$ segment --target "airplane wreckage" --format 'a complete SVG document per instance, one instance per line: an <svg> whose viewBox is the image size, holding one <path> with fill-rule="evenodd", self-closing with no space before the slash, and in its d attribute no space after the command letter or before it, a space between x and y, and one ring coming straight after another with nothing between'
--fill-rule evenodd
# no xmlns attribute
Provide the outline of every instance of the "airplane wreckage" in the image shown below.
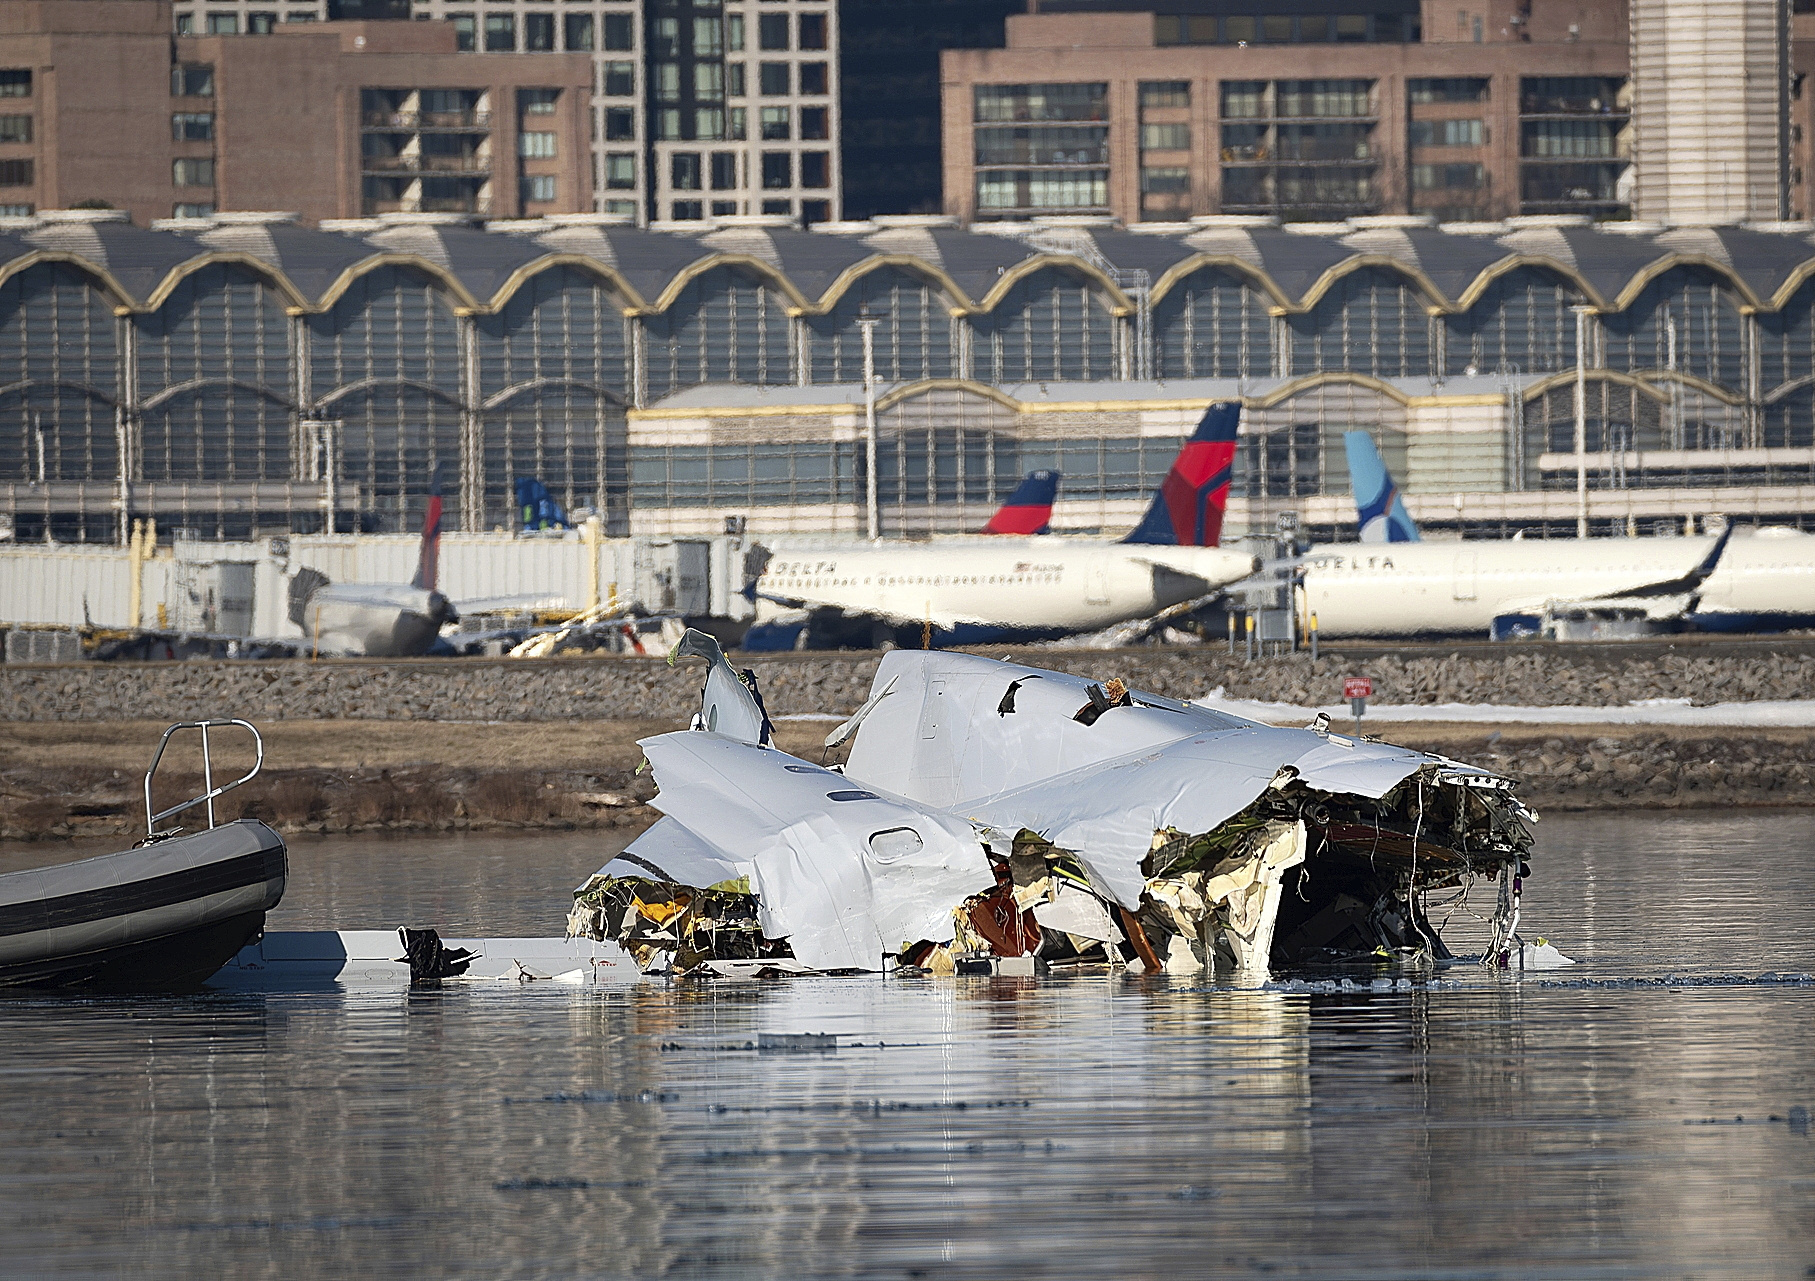
<svg viewBox="0 0 1815 1281"><path fill-rule="evenodd" d="M1263 979L1269 970L1390 957L1423 965L1451 957L1431 919L1428 895L1484 883L1497 889L1485 964L1518 967L1531 947L1516 935L1535 815L1516 798L1510 779L1438 756L1331 732L1324 716L1310 728L1277 728L1123 686L966 654L896 650L883 657L867 703L826 738L828 750L850 743L843 767L819 765L776 749L753 673L735 671L711 638L691 630L672 654L705 658L709 670L693 727L642 741L663 817L575 892L568 934L619 942L647 973L749 976L771 970L1035 973L1036 969L1092 963L1183 975L1212 969Z"/></svg>

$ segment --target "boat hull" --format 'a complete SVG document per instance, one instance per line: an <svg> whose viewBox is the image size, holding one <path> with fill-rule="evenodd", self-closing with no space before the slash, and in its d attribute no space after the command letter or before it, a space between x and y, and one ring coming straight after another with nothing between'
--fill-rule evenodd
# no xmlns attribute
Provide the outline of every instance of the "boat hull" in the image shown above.
<svg viewBox="0 0 1815 1281"><path fill-rule="evenodd" d="M287 854L281 837L260 822L244 820L139 848L71 864L0 875L0 987L24 986L124 990L177 990L198 986L262 931L265 914L281 900L287 875Z"/></svg>

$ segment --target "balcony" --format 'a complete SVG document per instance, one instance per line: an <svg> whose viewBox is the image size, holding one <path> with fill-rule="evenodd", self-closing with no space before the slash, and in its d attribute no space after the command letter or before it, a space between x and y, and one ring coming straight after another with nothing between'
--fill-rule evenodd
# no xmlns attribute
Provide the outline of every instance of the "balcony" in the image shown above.
<svg viewBox="0 0 1815 1281"><path fill-rule="evenodd" d="M491 129L490 113L485 111L426 112L391 111L368 111L362 114L362 127L368 130L417 131L452 130L469 131Z"/></svg>
<svg viewBox="0 0 1815 1281"><path fill-rule="evenodd" d="M463 198L431 197L416 199L370 200L363 201L363 212L368 215L391 213L446 212L487 216L491 211L490 196L475 195Z"/></svg>
<svg viewBox="0 0 1815 1281"><path fill-rule="evenodd" d="M366 156L361 159L362 172L378 175L409 174L423 173L489 175L492 167L489 159L478 157L439 155L416 156Z"/></svg>

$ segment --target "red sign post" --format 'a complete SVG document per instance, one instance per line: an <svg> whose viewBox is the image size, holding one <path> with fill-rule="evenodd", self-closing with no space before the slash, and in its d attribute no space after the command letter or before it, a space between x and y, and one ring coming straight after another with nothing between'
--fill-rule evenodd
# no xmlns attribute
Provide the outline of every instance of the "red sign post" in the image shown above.
<svg viewBox="0 0 1815 1281"><path fill-rule="evenodd" d="M1373 692L1371 678L1363 676L1352 676L1344 678L1343 689L1344 697L1350 702L1353 716L1358 730L1366 709L1366 702Z"/></svg>

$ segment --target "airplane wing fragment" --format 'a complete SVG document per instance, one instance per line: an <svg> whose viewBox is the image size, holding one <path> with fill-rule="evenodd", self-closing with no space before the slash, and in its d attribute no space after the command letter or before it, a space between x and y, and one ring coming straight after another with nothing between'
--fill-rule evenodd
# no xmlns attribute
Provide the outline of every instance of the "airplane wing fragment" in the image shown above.
<svg viewBox="0 0 1815 1281"><path fill-rule="evenodd" d="M1396 956L1432 962L1449 957L1424 905L1430 891L1485 879L1500 886L1489 961L1514 963L1520 894L1532 840L1511 780L1442 757L1312 729L1281 729L1103 681L946 651L892 651L879 666L843 771L805 762L747 735L703 725L643 741L665 817L577 891L571 931L620 941L649 969L725 975L784 961L821 970L874 970L909 964L949 973L961 963L1095 964L1186 973L1220 967L1261 975L1270 967Z"/></svg>

